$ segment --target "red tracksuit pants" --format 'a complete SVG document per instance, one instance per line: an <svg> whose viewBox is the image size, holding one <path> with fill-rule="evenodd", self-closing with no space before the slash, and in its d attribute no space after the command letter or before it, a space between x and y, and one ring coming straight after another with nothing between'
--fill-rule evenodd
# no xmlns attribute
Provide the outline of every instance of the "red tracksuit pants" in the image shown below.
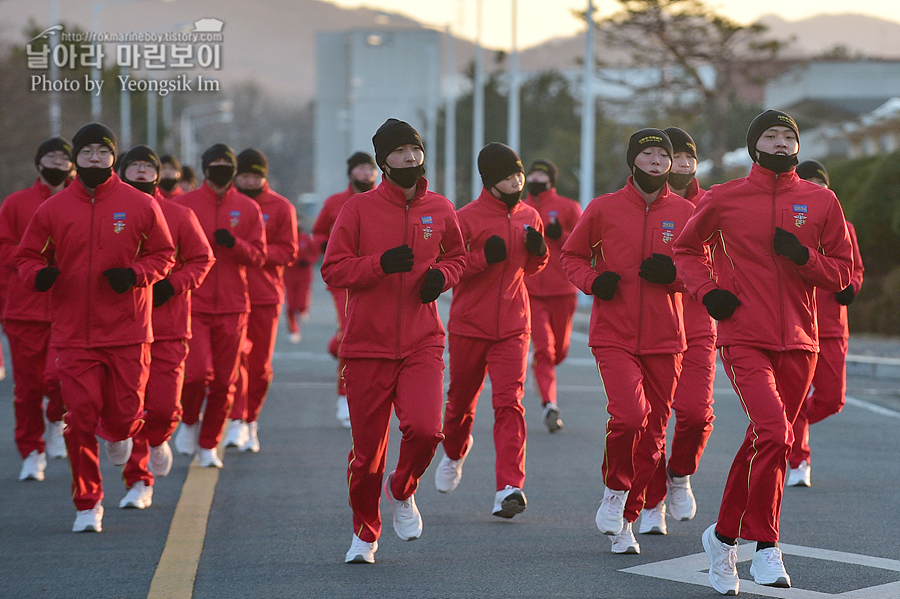
<svg viewBox="0 0 900 599"><path fill-rule="evenodd" d="M366 542L373 542L380 537L382 525L379 507L386 457L392 407L397 416L402 435L398 460L391 491L396 499L405 500L416 492L419 480L432 461L437 446L441 440L441 411L443 399L443 347L426 347L403 359L398 360L382 359L347 358L345 373L353 445L348 457L348 478L349 500L353 515L354 533Z"/></svg>
<svg viewBox="0 0 900 599"><path fill-rule="evenodd" d="M272 360L277 334L277 328L281 305L253 305L248 318L247 337L249 344L249 351L242 355L246 356L245 366L241 366L239 378L246 376L246 393L236 392L235 399L230 415L230 419L251 422L256 421L265 401L269 386L273 377ZM239 382L239 387L244 387L244 382Z"/></svg>
<svg viewBox="0 0 900 599"><path fill-rule="evenodd" d="M676 420L671 446L667 461L665 442L663 438L662 457L646 491L645 504L653 508L665 499L667 492L667 470L680 477L695 474L713 428L714 415L713 408L713 389L716 364L715 334L689 340L687 349L683 354L681 374L675 392L672 407Z"/></svg>
<svg viewBox="0 0 900 599"><path fill-rule="evenodd" d="M43 398L47 397L46 417L50 422L60 422L65 414L55 360L56 350L49 347L50 323L38 321L5 320L4 327L9 343L14 380L15 441L23 459L35 450L43 454L46 446L43 437L45 428Z"/></svg>
<svg viewBox="0 0 900 599"><path fill-rule="evenodd" d="M73 477L72 490L76 510L92 509L103 497L102 480L99 461L97 435L108 441L120 441L136 435L141 430L145 389L150 370L150 344L85 349L79 348L59 348L57 362L63 398L66 409L64 435Z"/></svg>
<svg viewBox="0 0 900 599"><path fill-rule="evenodd" d="M241 347L246 337L247 323L247 313L212 314L194 312L192 316L192 337L189 343L189 351L185 366L185 377L182 394L183 422L188 425L193 425L199 420L204 398L206 402L198 443L200 448L213 449L220 443L226 420L234 400L234 385L236 381Z"/></svg>
<svg viewBox="0 0 900 599"><path fill-rule="evenodd" d="M184 368L188 350L188 340L160 340L152 342L150 350L151 355L150 374L146 387L144 403L144 427L133 437L133 447L131 455L123 470L123 476L126 488L130 489L136 482L143 481L146 486L152 486L155 478L148 468L150 449L168 441L181 419L182 410L181 396L184 379Z"/></svg>
<svg viewBox="0 0 900 599"><path fill-rule="evenodd" d="M569 349L573 319L577 306L577 294L539 297L531 295L531 336L533 347L533 358L532 367L538 389L540 393L542 404L557 403L557 382L555 368L565 360Z"/></svg>
<svg viewBox="0 0 900 599"><path fill-rule="evenodd" d="M644 507L646 490L663 456L666 428L671 411L671 406L681 367L682 354L656 354L636 355L617 348L591 347L607 396L607 409L608 415L602 471L605 486L612 490L629 490L624 514L626 521L633 522Z"/></svg>
<svg viewBox="0 0 900 599"><path fill-rule="evenodd" d="M338 360L337 373L337 392L339 396L346 396L347 392L344 374L344 359L340 357L339 351L345 325L347 304L348 302L348 293L346 289L337 289L329 288L329 291L332 295L336 313L337 329L328 346L328 351Z"/></svg>
<svg viewBox="0 0 900 599"><path fill-rule="evenodd" d="M809 426L840 412L846 403L846 358L848 351L848 338L819 338L820 348L812 382L812 391L807 397L794 423L794 440L789 458L790 468L797 468L803 460L810 462Z"/></svg>
<svg viewBox="0 0 900 599"><path fill-rule="evenodd" d="M725 370L750 421L743 443L736 455L727 478L716 529L721 534L727 537L766 542L779 541L779 524L787 460L793 440L792 425L809 390L818 354L800 350L777 352L746 346L721 347L720 353Z"/></svg>
<svg viewBox="0 0 900 599"><path fill-rule="evenodd" d="M300 333L300 326L296 316L304 316L311 306L313 288L312 281L313 266L302 267L294 265L285 270L284 283L285 281L286 313L288 328L291 333Z"/></svg>
<svg viewBox="0 0 900 599"><path fill-rule="evenodd" d="M498 341L455 335L449 335L449 357L450 379L443 426L445 454L452 459L457 459L468 450L468 439L472 430L479 396L483 388L486 374L490 376L492 388L492 404L494 412L495 477L497 491L509 486L523 488L525 477L525 458L527 431L522 402L526 375L529 335L524 333Z"/></svg>

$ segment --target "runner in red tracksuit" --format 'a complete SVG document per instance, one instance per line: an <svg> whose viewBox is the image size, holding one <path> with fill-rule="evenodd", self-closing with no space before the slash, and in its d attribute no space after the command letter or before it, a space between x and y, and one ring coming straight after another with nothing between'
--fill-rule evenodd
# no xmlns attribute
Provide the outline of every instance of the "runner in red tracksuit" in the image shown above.
<svg viewBox="0 0 900 599"><path fill-rule="evenodd" d="M373 188L377 178L376 164L372 156L363 152L356 152L347 159L347 170L349 182L347 189L331 196L326 199L314 224L312 233L315 243L319 245L323 255L335 222L342 208L349 198L355 194L367 191ZM339 354L340 345L345 325L347 298L347 291L326 286L333 299L336 313L337 329L328 346L329 352L338 359L337 376L337 418L343 426L349 428L349 414L347 406L345 381L343 375L343 361Z"/></svg>
<svg viewBox="0 0 900 599"><path fill-rule="evenodd" d="M328 286L349 290L344 336L339 350L344 360L353 445L348 458L348 483L354 534L345 562L373 563L382 526L379 507L392 407L398 418L402 434L397 467L384 481L385 494L394 508L394 530L402 540L413 540L422 534L422 521L413 496L441 438L444 330L434 301L457 282L464 266L464 248L453 205L444 197L428 191L424 173L424 150L418 133L406 122L390 119L380 127L373 138L377 159L386 176L377 188L349 199L338 217L327 246L321 274Z"/></svg>
<svg viewBox="0 0 900 599"><path fill-rule="evenodd" d="M203 467L223 467L216 452L233 400L240 350L246 338L247 320L250 309L246 269L263 266L267 255L265 230L261 211L257 203L237 191L231 183L236 164L234 152L226 144L215 144L205 151L202 158L205 181L201 187L179 197L178 202L194 211L215 253L216 261L204 282L192 294L192 330L182 395L183 417L175 442L177 451L191 455L199 448L198 461ZM206 405L201 423L200 416L204 398Z"/></svg>
<svg viewBox="0 0 900 599"><path fill-rule="evenodd" d="M850 284L837 294L817 287L816 294L817 319L820 349L812 382L812 391L807 397L793 426L794 439L789 459L789 469L786 486L811 486L811 477L809 435L809 426L841 411L846 401L846 361L849 333L847 307L859 292L862 284L864 269L854 226L848 222L848 230L853 248L853 271ZM796 169L798 177L829 188L829 178L826 169L818 161L810 160L799 164Z"/></svg>
<svg viewBox="0 0 900 599"><path fill-rule="evenodd" d="M713 389L716 359L715 341L716 335L715 324L703 305L688 294L682 294L683 316L687 346L682 359L682 369L672 403L676 419L668 461L664 452L656 472L648 487L645 502L651 508L643 510L639 532L645 534L667 534L665 499L669 496L669 515L678 520L690 520L696 513L696 503L690 483L690 476L695 473L713 427ZM687 199L695 206L705 193L699 186L695 176L697 163L696 145L688 132L676 127L670 127L664 130L672 142L674 154L673 166L666 183L672 192Z"/></svg>
<svg viewBox="0 0 900 599"><path fill-rule="evenodd" d="M301 225L298 229L298 259L294 264L286 268L284 274L285 286L287 323L292 343L300 343L301 337L300 321L305 321L312 301L312 280L314 265L319 256L319 246L315 244L312 237L303 230Z"/></svg>
<svg viewBox="0 0 900 599"><path fill-rule="evenodd" d="M265 264L258 268L248 268L247 274L251 308L248 320L247 337L251 348L246 355L247 393L236 393L226 445L231 441L242 451L258 452L259 448L258 431L258 419L273 376L272 357L276 339L281 306L285 299L283 270L297 259L297 211L288 199L271 190L267 182L268 160L260 150L249 148L238 154L235 185L241 193L254 199L262 212L266 232L267 256Z"/></svg>
<svg viewBox="0 0 900 599"><path fill-rule="evenodd" d="M159 156L160 164L159 180L157 188L161 195L166 199L172 199L184 193L179 183L182 177L182 167L178 158L170 154L166 154L160 157Z"/></svg>
<svg viewBox="0 0 900 599"><path fill-rule="evenodd" d="M118 507L144 509L152 504L154 478L167 476L174 459L168 441L181 419L181 393L184 377L184 368L191 334L190 315L191 291L201 284L215 261L212 250L194 213L188 208L163 197L156 185L161 170L160 160L152 149L144 145L132 147L121 159L120 166L123 181L146 193L154 195L166 220L176 248L175 264L165 278L154 284L152 322L154 339L150 348L151 362L144 403L144 426L134 437L133 451L122 472L127 492Z"/></svg>
<svg viewBox="0 0 900 599"><path fill-rule="evenodd" d="M57 349L57 362L66 410L65 436L73 478L73 498L78 513L72 531L101 531L103 490L98 457L97 434L106 440L109 459L116 465L125 465L131 450L131 438L142 428L143 404L150 359L152 284L163 278L174 263L174 245L158 203L145 194L122 182L112 171L115 155L115 135L106 127L96 122L81 127L72 140L79 180L41 204L28 227L17 253L18 272L24 283L44 292L51 288L51 345Z"/></svg>
<svg viewBox="0 0 900 599"><path fill-rule="evenodd" d="M657 129L642 129L631 136L626 158L633 175L621 190L593 199L563 248L562 263L571 281L582 291L594 295L588 340L607 394L607 422L602 472L606 488L595 520L600 531L611 536L613 553L639 553L640 549L631 527L645 505L645 492L664 450L666 428L681 366L681 354L686 346L682 321L681 284L671 258L674 240L686 223L694 207L688 201L670 192L665 182L671 166L672 145L665 133Z"/></svg>
<svg viewBox="0 0 900 599"><path fill-rule="evenodd" d="M704 532L702 540L710 562L709 578L714 588L722 594L737 594L740 582L735 567L737 537L758 542L750 570L757 584L786 587L791 585L777 544L785 471L792 440L792 426L810 386L819 346L816 328L815 287L837 292L849 285L852 268L852 248L841 207L834 193L799 179L794 171L799 144L798 128L792 117L770 109L753 120L747 134L748 150L755 162L748 176L711 188L700 202L675 246L676 265L693 297L703 302L711 316L719 321L717 343L724 368L751 423L729 473L717 522ZM712 256L712 272L706 259L708 245Z"/></svg>
<svg viewBox="0 0 900 599"><path fill-rule="evenodd" d="M9 341L14 379L15 440L23 462L19 480L43 480L47 453L52 457L63 458L67 457L63 435L63 421L64 410L58 377L55 372L55 359L50 349L50 298L48 294L38 292L31 286L24 285L17 272L15 254L27 226L38 207L48 198L66 187L72 167L71 142L55 136L41 143L34 160L40 174L34 185L9 195L0 205L0 261L7 290L2 308L3 326ZM45 432L43 399L46 395L48 399L46 414L48 422Z"/></svg>
<svg viewBox="0 0 900 599"><path fill-rule="evenodd" d="M525 452L527 432L523 406L530 328L530 305L524 277L542 271L549 259L540 213L519 201L525 179L522 163L512 149L500 143L489 143L479 153L478 164L484 186L480 196L457 213L466 247L466 267L453 294L448 326L449 334L450 381L443 426L445 455L435 473L436 488L444 493L454 490L460 481L463 462L473 445L471 434L479 395L483 387L486 373L490 373L494 414L495 492L492 514L509 519L526 509L527 501L523 489L525 478Z"/></svg>
<svg viewBox="0 0 900 599"><path fill-rule="evenodd" d="M555 187L558 169L551 161L539 160L533 163L526 177L526 187L528 194L524 202L538 211L544 224L545 238L550 255L546 268L525 280L531 303L531 324L533 351L533 370L543 407L543 421L552 434L563 426L557 401L557 382L555 369L566 358L570 342L573 320L577 305L577 290L567 278L559 260L561 249L582 213L580 205L575 201L557 194Z"/></svg>

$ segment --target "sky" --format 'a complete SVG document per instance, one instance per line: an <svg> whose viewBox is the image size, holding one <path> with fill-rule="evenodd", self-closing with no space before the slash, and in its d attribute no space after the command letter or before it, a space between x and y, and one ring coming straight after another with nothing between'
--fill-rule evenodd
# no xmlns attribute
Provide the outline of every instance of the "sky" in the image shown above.
<svg viewBox="0 0 900 599"><path fill-rule="evenodd" d="M458 36L474 40L478 32L477 7L482 6L482 39L485 46L498 49L512 48L512 6L517 1L518 24L517 43L519 48L531 47L554 37L569 36L584 29L582 22L573 15L573 11L586 11L588 0L332 0L325 0L340 6L351 8L363 7L404 14L424 23L444 29L448 26ZM900 0L869 0L853 3L845 0L719 0L707 0L707 6L740 23L751 23L761 16L774 13L789 21L801 20L818 14L834 14L855 13L900 22ZM594 0L594 13L603 18L617 12L620 5L616 0Z"/></svg>

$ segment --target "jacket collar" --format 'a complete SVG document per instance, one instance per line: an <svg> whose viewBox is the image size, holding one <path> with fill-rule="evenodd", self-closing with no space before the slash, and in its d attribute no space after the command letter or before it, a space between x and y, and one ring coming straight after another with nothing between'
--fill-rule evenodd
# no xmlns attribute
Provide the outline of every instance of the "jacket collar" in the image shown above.
<svg viewBox="0 0 900 599"><path fill-rule="evenodd" d="M628 200L637 205L642 209L646 209L648 205L638 189L636 187L632 176L628 178L624 189L626 197ZM663 185L656 199L649 205L649 209L654 209L667 203L671 197L672 193L669 189L668 185Z"/></svg>
<svg viewBox="0 0 900 599"><path fill-rule="evenodd" d="M541 192L536 196L529 193L527 197L531 198L535 203L539 203L544 202L549 200L555 196L556 188L552 187L542 192Z"/></svg>
<svg viewBox="0 0 900 599"><path fill-rule="evenodd" d="M90 194L80 178L76 178L76 182L67 187L71 189L77 198L86 201L101 200L111 195L117 191L122 183L117 174L113 172L107 181L97 186L94 190L93 196Z"/></svg>
<svg viewBox="0 0 900 599"><path fill-rule="evenodd" d="M417 183L417 189L412 199L407 202L405 190L389 180L387 177L382 177L382 181L376 189L381 197L393 204L405 207L408 204L413 204L425 196L428 188L428 183L426 177L421 177Z"/></svg>
<svg viewBox="0 0 900 599"><path fill-rule="evenodd" d="M477 199L478 202L482 204L491 211L499 214L510 215L515 213L522 209L522 201L517 202L512 208L508 207L503 201L496 197L487 189L483 187L481 193Z"/></svg>
<svg viewBox="0 0 900 599"><path fill-rule="evenodd" d="M230 183L225 192L221 197L211 188L205 179L202 184L198 189L202 190L202 191L206 197L215 203L222 201L234 194L238 193L235 188L233 183Z"/></svg>
<svg viewBox="0 0 900 599"><path fill-rule="evenodd" d="M792 169L786 173L777 174L765 168L754 162L747 178L753 184L767 191L789 189L797 185L800 179L796 174L795 169Z"/></svg>

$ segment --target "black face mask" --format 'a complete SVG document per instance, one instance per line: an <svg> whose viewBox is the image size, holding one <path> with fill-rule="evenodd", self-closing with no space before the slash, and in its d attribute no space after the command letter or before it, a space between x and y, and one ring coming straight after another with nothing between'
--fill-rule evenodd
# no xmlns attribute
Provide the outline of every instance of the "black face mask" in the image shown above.
<svg viewBox="0 0 900 599"><path fill-rule="evenodd" d="M549 182L527 182L526 185L527 190L530 195L537 197L541 193L550 189L550 185Z"/></svg>
<svg viewBox="0 0 900 599"><path fill-rule="evenodd" d="M521 195L521 191L517 192L509 193L505 193L494 187L491 192L496 192L499 196L499 200L503 202L510 209L517 204L520 200Z"/></svg>
<svg viewBox="0 0 900 599"><path fill-rule="evenodd" d="M159 180L158 186L164 191L168 193L174 189L177 184L177 179L173 178L163 178Z"/></svg>
<svg viewBox="0 0 900 599"><path fill-rule="evenodd" d="M678 190L683 190L687 188L693 180L696 174L697 173L689 173L689 174L669 172L667 178L670 188Z"/></svg>
<svg viewBox="0 0 900 599"><path fill-rule="evenodd" d="M407 189L414 187L420 178L424 175L425 169L424 164L412 167L398 168L391 168L388 175L396 184L402 188Z"/></svg>
<svg viewBox="0 0 900 599"><path fill-rule="evenodd" d="M155 182L149 181L132 181L126 179L125 182L137 189L152 196L155 195L155 191L157 186Z"/></svg>
<svg viewBox="0 0 900 599"><path fill-rule="evenodd" d="M65 170L40 166L40 174L50 187L56 187L65 181L70 171Z"/></svg>
<svg viewBox="0 0 900 599"><path fill-rule="evenodd" d="M646 193L650 194L660 190L666 182L669 175L666 173L659 175L652 175L643 171L639 167L634 167L634 181L637 186Z"/></svg>
<svg viewBox="0 0 900 599"><path fill-rule="evenodd" d="M256 198L258 196L262 193L262 188L251 189L237 188L237 190L243 194L248 196L252 198Z"/></svg>
<svg viewBox="0 0 900 599"><path fill-rule="evenodd" d="M771 154L757 150L758 154L757 163L762 167L778 174L785 173L789 171L798 164L797 154L791 155L775 154Z"/></svg>
<svg viewBox="0 0 900 599"><path fill-rule="evenodd" d="M101 168L97 167L85 167L77 166L76 168L78 176L86 187L91 188L95 188L108 180L112 175L112 167Z"/></svg>
<svg viewBox="0 0 900 599"><path fill-rule="evenodd" d="M235 170L234 166L222 164L207 167L207 177L211 183L220 188L226 187L231 181L234 175Z"/></svg>
<svg viewBox="0 0 900 599"><path fill-rule="evenodd" d="M374 181L363 181L352 179L351 182L352 186L360 192L365 192L371 190L374 186ZM393 168L391 172L394 172Z"/></svg>

